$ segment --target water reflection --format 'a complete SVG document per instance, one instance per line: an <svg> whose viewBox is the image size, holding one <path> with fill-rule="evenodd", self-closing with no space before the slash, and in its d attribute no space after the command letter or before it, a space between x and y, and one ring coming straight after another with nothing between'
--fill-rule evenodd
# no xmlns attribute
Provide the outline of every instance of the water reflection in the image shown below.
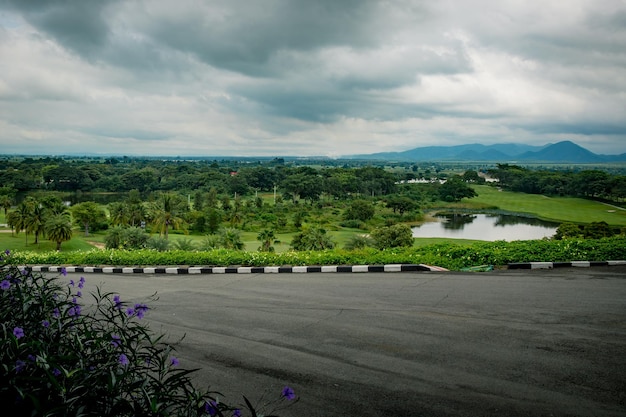
<svg viewBox="0 0 626 417"><path fill-rule="evenodd" d="M413 229L413 237L433 237L463 239L472 239L489 241L504 240L508 241L541 239L545 237L552 237L556 231L558 224L530 218L508 215L466 214L451 214L447 215L437 216L438 221L426 223Z"/></svg>

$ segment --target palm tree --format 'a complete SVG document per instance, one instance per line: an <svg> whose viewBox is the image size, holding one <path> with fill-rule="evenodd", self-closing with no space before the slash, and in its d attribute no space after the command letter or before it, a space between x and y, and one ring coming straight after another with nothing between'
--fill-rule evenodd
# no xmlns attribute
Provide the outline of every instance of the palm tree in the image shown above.
<svg viewBox="0 0 626 417"><path fill-rule="evenodd" d="M31 216L31 212L34 206L34 199L30 198L26 198L17 208L15 214L13 218L13 224L18 235L21 230L25 230L26 238L26 245L28 242L28 235L30 232L28 228L28 220Z"/></svg>
<svg viewBox="0 0 626 417"><path fill-rule="evenodd" d="M0 195L0 205L4 210L5 218L7 217L8 211L12 206L13 201L12 200L8 195Z"/></svg>
<svg viewBox="0 0 626 417"><path fill-rule="evenodd" d="M47 238L57 244L56 249L59 252L61 248L61 243L70 240L72 236L72 230L70 217L66 214L55 214L46 221L45 228Z"/></svg>
<svg viewBox="0 0 626 417"><path fill-rule="evenodd" d="M239 230L232 228L226 228L221 231L220 235L221 245L226 249L242 250L245 246L241 239Z"/></svg>
<svg viewBox="0 0 626 417"><path fill-rule="evenodd" d="M129 203L128 214L128 221L130 225L134 227L140 225L142 221L144 221L147 217L146 209L143 203L140 202L136 203Z"/></svg>
<svg viewBox="0 0 626 417"><path fill-rule="evenodd" d="M113 202L109 203L108 207L110 218L112 225L117 226L127 225L129 222L128 204L121 202Z"/></svg>
<svg viewBox="0 0 626 417"><path fill-rule="evenodd" d="M265 229L258 234L257 239L262 242L260 248L259 246L259 251L268 252L273 252L274 248L271 245L275 238L275 234L273 230Z"/></svg>
<svg viewBox="0 0 626 417"><path fill-rule="evenodd" d="M10 212L6 215L6 219L7 225L12 228L11 229L12 234L18 235L20 230L21 230L18 226L21 222L21 217L19 211L15 210Z"/></svg>
<svg viewBox="0 0 626 417"><path fill-rule="evenodd" d="M67 213L68 207L57 197L52 197L48 198L41 199L41 204L44 208L46 210L46 214L49 215L60 214Z"/></svg>
<svg viewBox="0 0 626 417"><path fill-rule="evenodd" d="M152 206L153 214L153 218L152 222L159 231L160 234L164 234L165 239L168 239L169 228L171 227L176 229L180 227L184 224L184 220L179 215L180 211L180 200L177 200L175 195L169 194L163 194L159 202Z"/></svg>
<svg viewBox="0 0 626 417"><path fill-rule="evenodd" d="M32 233L35 235L35 244L38 244L39 235L45 233L45 228L46 210L39 204L35 204L30 211L28 216L25 221L25 228L27 234Z"/></svg>

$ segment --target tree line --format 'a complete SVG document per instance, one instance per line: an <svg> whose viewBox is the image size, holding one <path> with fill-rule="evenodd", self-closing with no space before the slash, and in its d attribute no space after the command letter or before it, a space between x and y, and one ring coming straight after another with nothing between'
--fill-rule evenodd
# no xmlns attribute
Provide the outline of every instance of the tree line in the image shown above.
<svg viewBox="0 0 626 417"><path fill-rule="evenodd" d="M533 194L539 194L555 196L566 196L601 199L617 202L623 202L626 198L626 175L612 175L601 170L566 171L532 170L516 165L498 164L497 168L489 171L491 175L499 180L499 185L508 190Z"/></svg>

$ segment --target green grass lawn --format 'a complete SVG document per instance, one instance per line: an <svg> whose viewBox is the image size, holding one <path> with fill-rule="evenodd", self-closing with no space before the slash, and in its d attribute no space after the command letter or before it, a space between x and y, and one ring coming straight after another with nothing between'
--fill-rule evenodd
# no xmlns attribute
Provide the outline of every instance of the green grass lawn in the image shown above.
<svg viewBox="0 0 626 417"><path fill-rule="evenodd" d="M44 252L56 250L56 243L40 238L37 244L34 243L34 235L30 234L27 241L24 231L17 235L13 235L8 231L2 230L0 233L0 248L3 252L6 249L12 250ZM88 250L94 248L94 246L88 243L82 236L82 234L75 232L73 238L69 241L62 243L61 248L62 251Z"/></svg>
<svg viewBox="0 0 626 417"><path fill-rule="evenodd" d="M505 191L499 191L497 188L485 185L476 185L474 187L479 196L465 201L468 207L483 207L496 206L498 209L518 213L525 213L534 215L542 219L560 222L589 223L602 221L614 226L626 226L626 210L621 209L598 202L579 198L563 197L554 197Z"/></svg>

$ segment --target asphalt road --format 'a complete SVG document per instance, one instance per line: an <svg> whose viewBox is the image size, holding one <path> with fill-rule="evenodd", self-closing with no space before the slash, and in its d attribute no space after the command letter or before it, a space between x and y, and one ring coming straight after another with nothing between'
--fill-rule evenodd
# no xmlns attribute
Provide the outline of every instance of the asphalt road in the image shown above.
<svg viewBox="0 0 626 417"><path fill-rule="evenodd" d="M500 271L485 273L420 272L416 273L160 275L84 274L89 288L99 283L103 290L118 292L125 301L142 301L156 291L159 297L146 317L154 331L167 333L172 341L186 334L177 351L183 367L202 369L197 374L197 384L221 391L230 403L240 403L242 393L256 403L263 393L275 397L285 384L292 387L301 400L278 414L289 416L626 416L626 267L611 267Z"/></svg>

